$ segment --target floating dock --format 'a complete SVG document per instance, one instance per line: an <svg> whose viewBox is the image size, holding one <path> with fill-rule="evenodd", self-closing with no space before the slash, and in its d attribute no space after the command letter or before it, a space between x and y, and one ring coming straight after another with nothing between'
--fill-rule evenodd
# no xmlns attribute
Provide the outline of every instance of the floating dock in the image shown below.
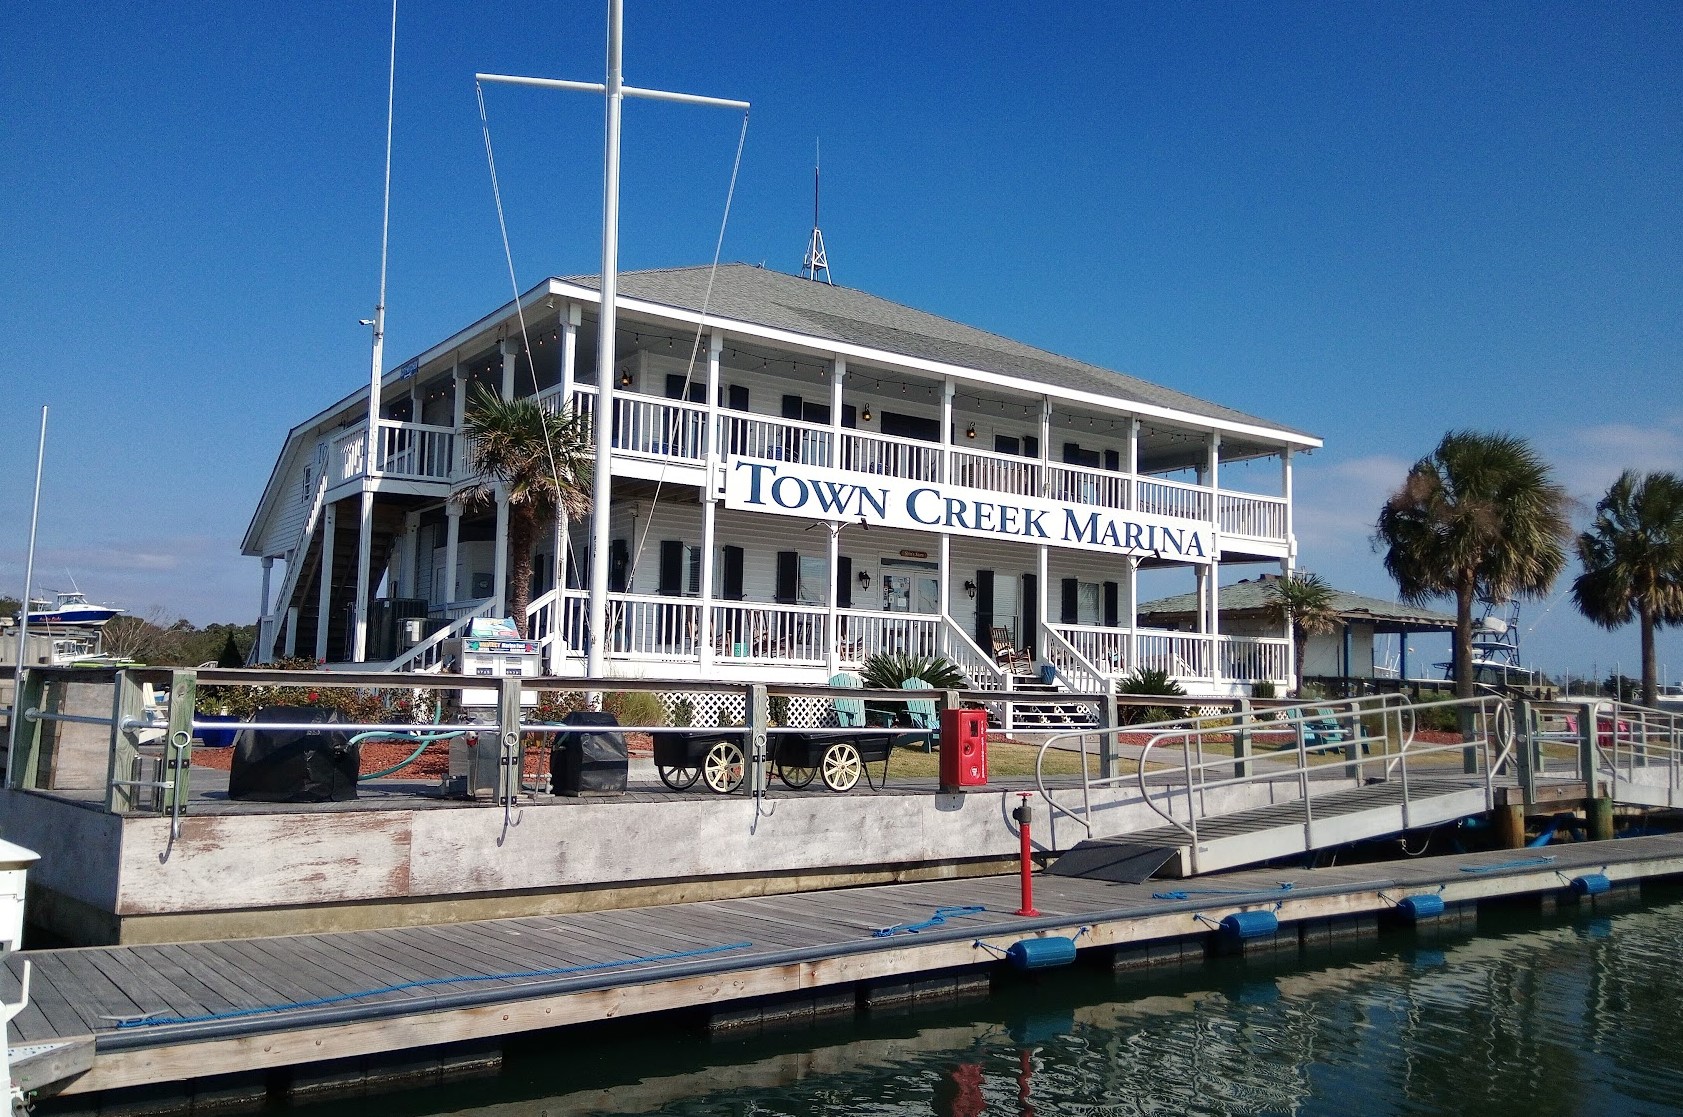
<svg viewBox="0 0 1683 1117"><path fill-rule="evenodd" d="M504 1036L677 1009L706 1011L717 1027L739 1027L954 994L986 984L1016 946L1029 965L1079 952L1083 960L1123 968L1200 960L1210 950L1308 952L1335 939L1376 933L1381 921L1412 919L1422 926L1463 928L1480 903L1531 897L1542 903L1601 903L1633 896L1642 883L1683 874L1683 834L1316 869L1265 868L1191 881L1124 883L1047 873L1035 876L1035 916L1020 916L1016 877L945 880L444 925L227 941L30 951L9 958L1 995L15 1001L23 963L33 965L31 1005L12 1023L19 1044L38 1045L93 1036L92 1066L41 1091L62 1096L57 1109L88 1109L138 1093L166 1093L188 1108L197 1095L221 1105L262 1105L273 1091L303 1094L333 1082L361 1091L382 1077L417 1085L491 1058Z"/></svg>

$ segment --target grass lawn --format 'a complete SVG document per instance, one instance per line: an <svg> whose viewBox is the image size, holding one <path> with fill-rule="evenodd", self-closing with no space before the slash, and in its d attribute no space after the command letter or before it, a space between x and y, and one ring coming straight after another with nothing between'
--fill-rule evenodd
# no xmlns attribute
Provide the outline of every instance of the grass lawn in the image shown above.
<svg viewBox="0 0 1683 1117"><path fill-rule="evenodd" d="M990 776L1033 776L1040 749L1038 745L1019 744L990 740L988 747L988 767ZM921 749L901 747L895 750L889 770L891 777L937 777L939 773L939 752L925 753ZM1044 770L1047 775L1080 775L1081 759L1079 754L1052 749L1048 754ZM1093 775L1098 775L1096 754L1090 757L1090 770Z"/></svg>

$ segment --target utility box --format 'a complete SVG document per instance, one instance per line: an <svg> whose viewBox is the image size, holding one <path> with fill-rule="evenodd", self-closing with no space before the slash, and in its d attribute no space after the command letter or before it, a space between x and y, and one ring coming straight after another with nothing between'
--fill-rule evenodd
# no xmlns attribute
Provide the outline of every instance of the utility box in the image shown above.
<svg viewBox="0 0 1683 1117"><path fill-rule="evenodd" d="M941 737L940 750L940 784L943 789L985 786L988 779L987 752L987 715L985 710L959 709L943 709L940 716Z"/></svg>
<svg viewBox="0 0 1683 1117"><path fill-rule="evenodd" d="M443 642L443 654L446 671L493 680L506 677L538 677L543 669L537 642L510 638L464 637ZM461 708L496 708L499 703L499 690L493 681L482 688L463 688L459 693L458 703ZM521 706L535 706L538 700L536 692L522 689Z"/></svg>

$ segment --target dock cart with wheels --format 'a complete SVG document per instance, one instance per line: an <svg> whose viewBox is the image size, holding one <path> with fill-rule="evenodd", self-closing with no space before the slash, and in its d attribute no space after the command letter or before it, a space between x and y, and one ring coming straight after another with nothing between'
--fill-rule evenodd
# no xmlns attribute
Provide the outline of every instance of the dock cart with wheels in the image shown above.
<svg viewBox="0 0 1683 1117"><path fill-rule="evenodd" d="M922 741L922 734L884 732L849 733L831 730L779 733L774 739L775 768L779 779L792 789L804 788L818 778L832 791L843 792L854 788L862 775L873 790L885 785L890 758L895 745ZM882 764L880 778L873 779L868 766Z"/></svg>
<svg viewBox="0 0 1683 1117"><path fill-rule="evenodd" d="M745 771L745 734L740 731L687 731L659 731L653 734L654 759L658 776L665 785L675 790L687 790L701 780L709 790L719 794L729 794L742 785Z"/></svg>

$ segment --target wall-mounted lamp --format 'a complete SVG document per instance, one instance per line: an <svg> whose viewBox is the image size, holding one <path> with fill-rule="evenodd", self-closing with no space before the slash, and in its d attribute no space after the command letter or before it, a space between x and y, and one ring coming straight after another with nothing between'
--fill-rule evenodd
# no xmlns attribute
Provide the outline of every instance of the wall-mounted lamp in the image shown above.
<svg viewBox="0 0 1683 1117"><path fill-rule="evenodd" d="M871 576L869 572L861 569L857 574L857 580L862 589L868 589L871 583Z"/></svg>
<svg viewBox="0 0 1683 1117"><path fill-rule="evenodd" d="M872 412L870 407L868 404L862 409L861 416L862 421L867 423L872 421Z"/></svg>
<svg viewBox="0 0 1683 1117"><path fill-rule="evenodd" d="M963 583L963 589L969 599L973 600L977 597L978 589L977 584L973 581L967 580Z"/></svg>
<svg viewBox="0 0 1683 1117"><path fill-rule="evenodd" d="M966 438L972 440L976 438L977 434L975 425L973 422L968 425L966 432Z"/></svg>
<svg viewBox="0 0 1683 1117"><path fill-rule="evenodd" d="M625 370L620 373L619 380L619 385L629 387L633 382L633 377L629 370Z"/></svg>

